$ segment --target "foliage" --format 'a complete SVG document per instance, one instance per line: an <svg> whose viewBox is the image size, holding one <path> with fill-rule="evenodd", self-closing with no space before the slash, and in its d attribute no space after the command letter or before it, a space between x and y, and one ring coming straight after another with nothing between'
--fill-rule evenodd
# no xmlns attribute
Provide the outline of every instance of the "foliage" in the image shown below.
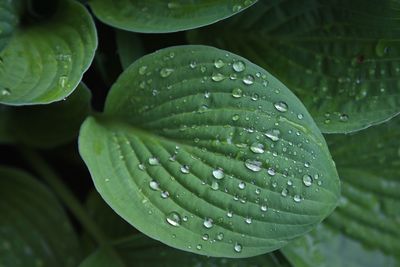
<svg viewBox="0 0 400 267"><path fill-rule="evenodd" d="M270 1L242 0L171 1L49 0L0 0L0 267L33 266L127 267L134 266L196 266L339 267L400 266L400 151L399 44L399 2L395 0L373 1L274 0Z"/></svg>

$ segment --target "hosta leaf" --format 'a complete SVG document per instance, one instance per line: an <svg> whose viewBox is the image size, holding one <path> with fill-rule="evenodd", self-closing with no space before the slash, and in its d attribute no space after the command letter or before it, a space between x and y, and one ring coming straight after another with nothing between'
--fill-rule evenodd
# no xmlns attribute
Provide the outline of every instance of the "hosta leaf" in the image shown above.
<svg viewBox="0 0 400 267"><path fill-rule="evenodd" d="M291 0L276 0L274 1L263 1L244 13L225 22L189 34L189 38L192 42L209 44L241 54L259 64L275 75L286 85L293 90L306 106L322 131L326 133L343 133L356 131L387 120L400 112L400 103L399 82L400 72L399 49L400 45L398 37L400 33L399 15L400 3L393 0L383 1L378 3L360 0L353 1L337 0L332 1L312 0L303 1Z"/></svg>
<svg viewBox="0 0 400 267"><path fill-rule="evenodd" d="M118 1L106 0L90 0L89 2L96 16L105 23L118 28L136 32L153 33L158 33L173 32L195 28L210 24L231 16L243 10L258 1L256 0L194 0L190 1L182 0L169 1L159 0L144 1L138 0L122 0Z"/></svg>
<svg viewBox="0 0 400 267"><path fill-rule="evenodd" d="M78 86L77 90L64 101L53 103L48 105L30 106L18 107L8 106L0 104L0 143L20 143L35 147L44 148L53 147L64 143L70 141L78 135L80 125L89 113L90 109L90 100L91 96L90 91L82 84Z"/></svg>
<svg viewBox="0 0 400 267"><path fill-rule="evenodd" d="M20 11L19 6L19 0L16 0L12 1L1 1L0 4L0 52L2 51L9 41L14 31L16 26L18 23L18 12Z"/></svg>
<svg viewBox="0 0 400 267"><path fill-rule="evenodd" d="M304 261L304 264L296 264L295 267L306 266L316 266L315 262L308 261L307 258L314 258L312 251L319 255L321 262L318 266L330 266L334 267L349 266L361 267L368 266L400 266L400 230L398 226L400 222L400 156L399 152L400 142L400 120L396 118L387 123L379 125L350 136L331 136L328 141L342 181L342 200L337 210L327 219L325 228L331 228L331 233L326 233L319 231L293 245L286 246L283 251L292 254ZM306 242L315 248L309 250L299 244ZM341 263L339 259L333 262L333 257L338 258L345 257Z"/></svg>
<svg viewBox="0 0 400 267"><path fill-rule="evenodd" d="M126 69L132 63L136 60L141 57L145 54L144 47L139 35L135 33L120 30L116 30L116 40L117 44L118 52L123 69Z"/></svg>
<svg viewBox="0 0 400 267"><path fill-rule="evenodd" d="M65 213L55 197L41 184L26 173L18 170L1 166L0 172L0 266L14 267L21 266L21 267L32 266L52 267L56 266L65 267L69 266L74 267L79 263L80 257L79 245L76 234L73 230Z"/></svg>
<svg viewBox="0 0 400 267"><path fill-rule="evenodd" d="M0 103L11 105L24 105L49 103L63 99L73 92L80 81L83 74L91 63L97 44L96 31L92 19L86 9L76 1L68 0L59 0L55 13L52 16L30 25L23 25L14 35L6 47L0 54L1 59L0 66Z"/></svg>
<svg viewBox="0 0 400 267"><path fill-rule="evenodd" d="M82 127L79 140L80 152L90 171L97 189L108 204L123 218L144 233L173 247L205 255L231 257L246 257L265 253L283 246L287 241L308 231L330 213L336 205L339 192L339 183L336 171L322 135L301 102L282 84L263 69L240 57L222 50L203 46L182 46L165 49L137 60L120 77L110 91L103 116L87 118ZM204 235L208 235L214 242L203 240ZM319 179L322 183L318 185L313 179Z"/></svg>
<svg viewBox="0 0 400 267"><path fill-rule="evenodd" d="M115 246L115 249L123 259L126 267L146 267L150 266L155 267L173 267L177 266L194 267L212 267L216 266L221 267L238 267L242 266L253 267L287 267L290 265L283 259L279 259L272 253L246 259L211 258L181 251L167 247L156 241L148 238L142 235L138 235L126 240ZM117 258L106 251L100 249L94 253L85 260L85 263L90 261L92 263L84 266L83 264L79 267L98 267L104 261L117 262ZM115 266L113 265L103 265L106 266Z"/></svg>

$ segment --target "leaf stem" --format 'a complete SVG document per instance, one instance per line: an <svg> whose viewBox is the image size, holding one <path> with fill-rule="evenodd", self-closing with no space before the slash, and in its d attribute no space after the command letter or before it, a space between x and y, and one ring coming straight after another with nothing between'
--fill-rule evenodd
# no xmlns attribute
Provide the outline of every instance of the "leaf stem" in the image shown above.
<svg viewBox="0 0 400 267"><path fill-rule="evenodd" d="M96 224L90 217L77 199L71 191L67 187L58 176L49 164L43 159L41 155L33 150L26 148L20 148L20 153L24 158L30 165L38 175L43 178L54 191L61 200L81 224L84 229L95 239L98 244L104 246L108 246L108 240Z"/></svg>

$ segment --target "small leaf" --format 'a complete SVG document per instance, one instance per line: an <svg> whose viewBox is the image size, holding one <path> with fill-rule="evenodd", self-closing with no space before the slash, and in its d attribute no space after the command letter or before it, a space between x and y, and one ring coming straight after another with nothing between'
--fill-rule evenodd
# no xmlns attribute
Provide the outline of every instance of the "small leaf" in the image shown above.
<svg viewBox="0 0 400 267"><path fill-rule="evenodd" d="M271 72L298 95L314 118L323 133L347 133L363 129L387 120L400 113L400 96L399 89L400 65L399 54L400 42L398 38L400 31L399 17L400 3L396 1L384 1L377 3L362 0L350 1L335 0L331 1L314 1L281 0L277 1L263 1L242 14L224 22L190 33L189 38L190 42L209 44L241 54L259 64Z"/></svg>
<svg viewBox="0 0 400 267"><path fill-rule="evenodd" d="M79 128L81 124L90 111L90 102L91 94L84 84L80 84L75 92L64 101L53 103L49 105L14 107L0 104L0 143L21 143L29 146L41 148L50 148L67 142L78 136Z"/></svg>
<svg viewBox="0 0 400 267"><path fill-rule="evenodd" d="M287 246L283 250L296 267L309 266L355 267L380 266L396 267L400 266L400 231L399 227L400 215L400 126L400 118L396 118L384 124L379 125L349 136L343 136L335 135L329 136L328 141L342 181L342 197L339 206L331 216L327 219L323 228ZM314 261L317 257L320 259L318 264ZM308 244L305 248L302 244Z"/></svg>
<svg viewBox="0 0 400 267"><path fill-rule="evenodd" d="M80 257L80 250L77 236L69 222L68 218L57 200L44 186L34 179L28 174L19 170L0 166L0 266L14 267L21 266L33 266L52 267L56 266L65 267L75 267L79 263Z"/></svg>
<svg viewBox="0 0 400 267"><path fill-rule="evenodd" d="M48 18L30 25L22 25L5 48L0 54L0 103L11 105L22 105L43 104L61 100L71 94L80 82L83 74L87 69L92 61L97 44L96 30L92 18L85 8L76 1L68 0L59 0L54 14Z"/></svg>
<svg viewBox="0 0 400 267"><path fill-rule="evenodd" d="M116 40L117 44L118 52L123 69L126 69L132 63L139 58L146 54L145 53L143 45L139 35L135 33L120 30L116 30Z"/></svg>
<svg viewBox="0 0 400 267"><path fill-rule="evenodd" d="M163 33L180 31L199 27L210 24L231 16L254 4L258 0L194 0L190 1L182 0L173 0L169 1L161 0L150 1L134 0L121 0L117 1L107 0L90 0L89 2L96 16L105 23L118 28L130 31L149 33Z"/></svg>
<svg viewBox="0 0 400 267"><path fill-rule="evenodd" d="M173 247L204 255L230 257L247 257L262 254L283 246L291 239L309 231L335 208L339 194L339 183L336 171L322 135L301 102L280 82L264 70L243 58L225 51L203 46L181 46L161 50L136 61L121 75L110 91L103 116L88 118L82 126L79 139L80 153L89 169L97 189L108 204L121 216L140 231ZM317 175L324 181L322 185L308 184L308 178ZM223 237L215 242L209 242L202 239L206 233L214 241L221 232Z"/></svg>

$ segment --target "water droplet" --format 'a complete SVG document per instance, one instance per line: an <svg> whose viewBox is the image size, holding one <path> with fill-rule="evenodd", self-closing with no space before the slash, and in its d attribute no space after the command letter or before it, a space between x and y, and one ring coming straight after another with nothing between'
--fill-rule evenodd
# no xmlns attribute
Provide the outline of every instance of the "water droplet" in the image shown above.
<svg viewBox="0 0 400 267"><path fill-rule="evenodd" d="M149 184L150 188L157 191L157 190L161 189L159 187L159 183L157 181L153 180L151 180Z"/></svg>
<svg viewBox="0 0 400 267"><path fill-rule="evenodd" d="M175 8L179 8L180 7L180 3L174 2L169 2L168 4L168 8L172 9Z"/></svg>
<svg viewBox="0 0 400 267"><path fill-rule="evenodd" d="M139 73L140 75L144 75L145 74L147 70L147 66L141 66L139 69Z"/></svg>
<svg viewBox="0 0 400 267"><path fill-rule="evenodd" d="M254 153L259 154L261 154L265 152L264 147L264 145L260 143L256 143L258 142L254 143L250 146L250 150Z"/></svg>
<svg viewBox="0 0 400 267"><path fill-rule="evenodd" d="M219 189L219 185L218 182L214 181L213 181L211 185L211 188L214 190L218 190Z"/></svg>
<svg viewBox="0 0 400 267"><path fill-rule="evenodd" d="M247 224L251 224L252 223L252 219L250 218L246 218L245 221Z"/></svg>
<svg viewBox="0 0 400 267"><path fill-rule="evenodd" d="M63 88L67 85L68 79L68 77L66 76L60 76L59 79L58 83L61 88Z"/></svg>
<svg viewBox="0 0 400 267"><path fill-rule="evenodd" d="M271 176L275 176L276 172L274 168L271 167L267 169L267 173Z"/></svg>
<svg viewBox="0 0 400 267"><path fill-rule="evenodd" d="M244 188L245 190L246 184L244 182L240 182L238 185L239 189L243 190Z"/></svg>
<svg viewBox="0 0 400 267"><path fill-rule="evenodd" d="M176 227L180 226L181 222L181 218L179 214L176 212L172 212L167 215L166 220L169 224Z"/></svg>
<svg viewBox="0 0 400 267"><path fill-rule="evenodd" d="M227 213L227 217L232 218L233 216L233 212L232 211L228 211Z"/></svg>
<svg viewBox="0 0 400 267"><path fill-rule="evenodd" d="M180 167L180 171L184 174L188 174L190 171L190 167L187 165L183 165Z"/></svg>
<svg viewBox="0 0 400 267"><path fill-rule="evenodd" d="M204 234L202 237L203 240L206 241L209 239L209 235L208 234Z"/></svg>
<svg viewBox="0 0 400 267"><path fill-rule="evenodd" d="M146 168L144 164L139 164L138 167L141 171L144 171Z"/></svg>
<svg viewBox="0 0 400 267"><path fill-rule="evenodd" d="M197 62L195 61L191 61L189 65L191 69L192 68L193 69L197 67Z"/></svg>
<svg viewBox="0 0 400 267"><path fill-rule="evenodd" d="M280 136L280 131L277 129L270 129L272 130L268 130L265 134L266 137L275 142L279 140Z"/></svg>
<svg viewBox="0 0 400 267"><path fill-rule="evenodd" d="M246 67L245 68L245 63L241 61L235 61L232 65L232 66L234 70L234 71L239 72L240 72L244 71Z"/></svg>
<svg viewBox="0 0 400 267"><path fill-rule="evenodd" d="M218 169L214 169L212 172L212 174L214 178L219 180L224 178L224 174L223 169L219 168Z"/></svg>
<svg viewBox="0 0 400 267"><path fill-rule="evenodd" d="M281 193L282 196L285 197L288 195L288 191L286 188L282 190Z"/></svg>
<svg viewBox="0 0 400 267"><path fill-rule="evenodd" d="M280 112L286 112L288 110L288 106L285 102L281 101L274 103L274 107Z"/></svg>
<svg viewBox="0 0 400 267"><path fill-rule="evenodd" d="M159 159L155 157L151 157L148 159L148 163L153 166L159 165Z"/></svg>
<svg viewBox="0 0 400 267"><path fill-rule="evenodd" d="M169 196L169 192L167 191L163 191L161 192L161 196L163 199L167 199Z"/></svg>
<svg viewBox="0 0 400 267"><path fill-rule="evenodd" d="M205 218L204 223L203 221L203 226L208 229L212 228L213 226L213 220L210 218Z"/></svg>
<svg viewBox="0 0 400 267"><path fill-rule="evenodd" d="M243 79L243 83L247 85L251 85L253 84L255 79L254 78L252 75L246 75Z"/></svg>
<svg viewBox="0 0 400 267"><path fill-rule="evenodd" d="M232 91L232 96L235 98L241 98L243 95L243 93L242 89L238 88L234 88Z"/></svg>
<svg viewBox="0 0 400 267"><path fill-rule="evenodd" d="M347 122L349 118L347 114L342 114L339 116L339 120L342 122Z"/></svg>
<svg viewBox="0 0 400 267"><path fill-rule="evenodd" d="M265 205L261 205L260 207L261 211L266 212L268 208L267 209L267 205L263 204Z"/></svg>
<svg viewBox="0 0 400 267"><path fill-rule="evenodd" d="M304 175L303 177L303 181L304 185L308 187L312 185L312 177L309 175Z"/></svg>
<svg viewBox="0 0 400 267"><path fill-rule="evenodd" d="M224 237L224 234L221 232L217 234L217 240L222 241Z"/></svg>
<svg viewBox="0 0 400 267"><path fill-rule="evenodd" d="M214 66L218 69L219 69L225 66L225 64L223 60L222 59L218 59L214 61Z"/></svg>
<svg viewBox="0 0 400 267"><path fill-rule="evenodd" d="M232 116L232 120L234 121L238 121L240 118L238 114L236 114Z"/></svg>
<svg viewBox="0 0 400 267"><path fill-rule="evenodd" d="M247 159L245 162L245 166L250 170L256 172L261 171L261 169L262 163L259 161Z"/></svg>
<svg viewBox="0 0 400 267"><path fill-rule="evenodd" d="M298 119L301 120L302 120L304 116L302 115L304 114L299 113L297 116Z"/></svg>
<svg viewBox="0 0 400 267"><path fill-rule="evenodd" d="M242 245L238 243L237 242L234 246L234 251L240 253L242 250Z"/></svg>
<svg viewBox="0 0 400 267"><path fill-rule="evenodd" d="M3 88L0 93L1 93L1 96L7 96L11 95L11 93L10 89L6 88Z"/></svg>
<svg viewBox="0 0 400 267"><path fill-rule="evenodd" d="M174 71L174 69L170 68L162 68L160 72L161 77L165 78L171 75Z"/></svg>
<svg viewBox="0 0 400 267"><path fill-rule="evenodd" d="M301 201L301 197L299 195L295 195L293 198L294 201L298 203Z"/></svg>
<svg viewBox="0 0 400 267"><path fill-rule="evenodd" d="M219 73L213 73L211 78L212 78L213 81L218 82L222 81L226 78L223 74Z"/></svg>

